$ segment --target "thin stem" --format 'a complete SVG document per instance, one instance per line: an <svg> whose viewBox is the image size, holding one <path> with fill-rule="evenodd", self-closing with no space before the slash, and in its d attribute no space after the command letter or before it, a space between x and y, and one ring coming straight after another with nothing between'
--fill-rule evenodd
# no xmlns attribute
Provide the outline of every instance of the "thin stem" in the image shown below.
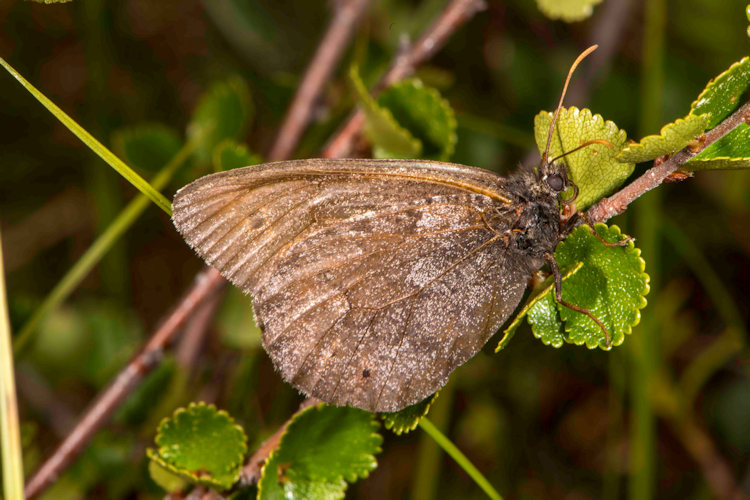
<svg viewBox="0 0 750 500"><path fill-rule="evenodd" d="M422 418L419 423L420 427L460 466L491 499L498 500L503 500L500 495L489 482L459 449L426 418Z"/></svg>
<svg viewBox="0 0 750 500"><path fill-rule="evenodd" d="M23 485L24 481L22 452L13 363L13 358L11 346L11 330L8 312L2 254L2 244L0 240L0 445L2 456L2 473L4 498L8 500L23 500Z"/></svg>
<svg viewBox="0 0 750 500"><path fill-rule="evenodd" d="M361 17L369 4L369 0L339 0L336 4L336 13L327 31L307 69L284 121L279 131L274 144L268 156L268 161L276 161L291 157L292 153L309 121L314 104L320 94L324 84L328 81L334 69L349 41Z"/></svg>
<svg viewBox="0 0 750 500"><path fill-rule="evenodd" d="M410 49L396 57L390 68L375 88L381 89L412 74L416 67L433 56L456 30L486 6L484 0L452 0L433 23ZM349 119L324 149L322 156L328 158L343 157L351 153L354 142L364 123L364 113L358 109Z"/></svg>
<svg viewBox="0 0 750 500"><path fill-rule="evenodd" d="M112 382L89 407L71 432L28 482L26 489L26 498L32 498L40 493L60 475L78 455L83 448L140 381L157 366L166 347L199 304L217 290L224 281L215 269L207 268L198 275L195 284L183 298L161 326L155 332L144 348L117 376Z"/></svg>
<svg viewBox="0 0 750 500"><path fill-rule="evenodd" d="M732 132L736 127L750 120L750 102L747 102L717 126L705 134L705 139L696 147L688 146L676 153L666 161L648 170L644 174L621 190L609 197L601 200L587 211L588 217L594 222L604 222L611 218L624 212L630 203L647 192L661 185L668 176L677 170L684 164L718 140Z"/></svg>
<svg viewBox="0 0 750 500"><path fill-rule="evenodd" d="M134 198L108 227L105 232L101 234L57 284L21 329L14 342L14 351L17 356L21 354L32 338L40 322L69 296L119 238L123 235L149 206L151 200L142 194ZM188 160L193 149L193 142L186 144L155 177L152 184L156 189L162 189L169 181L180 167ZM171 208L167 213L171 215Z"/></svg>
<svg viewBox="0 0 750 500"><path fill-rule="evenodd" d="M438 493L439 482L434 479L441 476L441 470L443 463L443 454L435 440L425 433L421 436L416 455L416 462L413 474L411 491L410 496L412 500L429 500L440 497ZM431 406L429 414L434 426L439 429L444 429L448 428L454 403L456 379L454 378L440 390L440 394Z"/></svg>

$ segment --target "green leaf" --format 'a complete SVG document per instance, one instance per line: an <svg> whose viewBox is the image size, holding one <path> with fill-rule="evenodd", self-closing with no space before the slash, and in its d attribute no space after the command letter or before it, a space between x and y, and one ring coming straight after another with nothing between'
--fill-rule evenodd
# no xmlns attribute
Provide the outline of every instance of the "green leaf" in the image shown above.
<svg viewBox="0 0 750 500"><path fill-rule="evenodd" d="M397 412L380 414L386 428L398 435L412 431L417 427L421 419L426 416L435 400L437 399L439 392L438 392L420 402L405 408Z"/></svg>
<svg viewBox="0 0 750 500"><path fill-rule="evenodd" d="M171 472L194 483L208 486L221 490L229 488L238 480L244 455L247 450L245 433L226 412L217 410L215 406L198 403L177 410L171 418L167 418L160 424L156 438L157 450L147 449L148 457Z"/></svg>
<svg viewBox="0 0 750 500"><path fill-rule="evenodd" d="M377 465L374 455L379 452L382 438L377 432L378 425L372 414L355 408L317 405L298 413L288 425L278 448L269 457L262 470L258 488L258 499L276 499L295 498L318 499L343 498L347 483L366 477Z"/></svg>
<svg viewBox="0 0 750 500"><path fill-rule="evenodd" d="M171 204L167 199L119 158L90 134L74 120L25 79L1 57L0 64L64 125L105 162L165 212L171 216Z"/></svg>
<svg viewBox="0 0 750 500"><path fill-rule="evenodd" d="M710 118L708 114L702 115L689 115L664 126L660 131L660 135L650 135L641 139L640 143L628 144L617 156L618 161L629 163L638 163L648 161L681 150L704 131L705 131Z"/></svg>
<svg viewBox="0 0 750 500"><path fill-rule="evenodd" d="M203 165L211 162L213 150L223 139L242 139L247 132L252 118L252 103L249 90L244 80L236 76L214 84L210 88L201 98L194 112L187 129L188 137L196 143L194 158L198 164Z"/></svg>
<svg viewBox="0 0 750 500"><path fill-rule="evenodd" d="M185 490L189 483L181 477L161 465L157 461L151 460L148 465L149 474L152 480L159 486L167 492L171 493Z"/></svg>
<svg viewBox="0 0 750 500"><path fill-rule="evenodd" d="M646 304L645 296L649 290L649 277L644 271L645 263L631 240L625 246L617 247L606 246L593 234L588 226L581 226L571 233L556 249L555 257L560 267L564 269L582 262L582 268L567 279L562 289L563 299L572 304L586 308L605 325L611 336L611 345L616 346L622 344L624 338L640 320L640 311ZM591 318L554 302L554 294L551 289L528 310L528 318L535 336L547 344L558 346L564 342L606 349L605 334ZM595 229L605 241L614 242L622 240L622 234L617 226L597 224Z"/></svg>
<svg viewBox="0 0 750 500"><path fill-rule="evenodd" d="M741 169L750 168L750 127L747 123L742 123L729 133L715 142L682 166L682 170L692 171L722 169Z"/></svg>
<svg viewBox="0 0 750 500"><path fill-rule="evenodd" d="M534 305L548 297L552 297L550 293L554 288L554 276L549 276L544 282L534 289L526 303L515 317L510 325L505 329L503 337L499 342L495 350L496 353L506 347L524 318L529 314ZM561 269L561 278L564 283L571 276L580 270L583 265L581 261L568 268ZM562 344L562 339L553 341L551 339L542 339L547 345L551 344L555 347L560 347Z"/></svg>
<svg viewBox="0 0 750 500"><path fill-rule="evenodd" d="M690 114L694 115L709 114L710 118L707 128L713 128L717 125L741 104L739 98L750 86L750 57L744 57L708 83L706 87L692 104Z"/></svg>
<svg viewBox="0 0 750 500"><path fill-rule="evenodd" d="M603 0L537 0L537 5L540 11L546 16L551 19L559 19L568 22L574 22L583 20L591 16L593 12L593 7Z"/></svg>
<svg viewBox="0 0 750 500"><path fill-rule="evenodd" d="M382 107L371 97L359 75L357 67L353 66L350 70L350 78L361 103L365 118L365 131L374 148L376 157L405 158L415 158L419 156L422 150L422 143L398 123L389 109Z"/></svg>
<svg viewBox="0 0 750 500"><path fill-rule="evenodd" d="M177 132L167 126L159 124L143 124L121 129L113 134L112 142L114 151L128 162L143 171L156 172L169 162L181 148L182 142Z"/></svg>
<svg viewBox="0 0 750 500"><path fill-rule="evenodd" d="M214 170L218 172L258 164L262 162L261 157L252 153L246 146L231 139L225 139L214 148L213 155L213 164Z"/></svg>
<svg viewBox="0 0 750 500"><path fill-rule="evenodd" d="M592 144L561 159L566 165L571 178L580 190L576 205L579 210L583 210L603 197L612 193L633 172L634 163L620 163L615 158L626 144L626 133L610 121L606 121L599 115L593 115L589 109L561 108L554 131L549 155L551 159L574 149L587 141L598 139L605 140L612 144L612 149L600 144ZM534 122L535 137L541 156L546 146L549 127L553 117L552 113L543 111L536 116Z"/></svg>
<svg viewBox="0 0 750 500"><path fill-rule="evenodd" d="M445 161L449 159L454 150L457 139L456 129L457 125L455 115L449 104L439 93L436 89L425 86L419 79L409 79L396 83L385 90L377 97L377 104L389 110L399 125L405 128L422 143L422 149L421 158Z"/></svg>

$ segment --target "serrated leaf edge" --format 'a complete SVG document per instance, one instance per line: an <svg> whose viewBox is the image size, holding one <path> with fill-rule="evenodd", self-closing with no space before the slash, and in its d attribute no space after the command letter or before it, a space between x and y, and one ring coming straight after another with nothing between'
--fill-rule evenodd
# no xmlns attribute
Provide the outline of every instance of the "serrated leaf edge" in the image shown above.
<svg viewBox="0 0 750 500"><path fill-rule="evenodd" d="M599 348L608 352L613 347L621 345L624 341L626 337L632 333L633 328L639 324L641 319L641 311L647 304L646 296L650 291L650 276L645 271L645 261L641 256L641 249L634 246L634 240L630 239L627 244L626 248L632 250L640 265L640 273L644 278L644 286L640 294L641 301L636 306L636 311L635 318L630 325L624 325L625 329L621 340L617 343L613 342L611 347L601 346L599 342L590 346L584 339L581 341L570 341L566 340L566 343L572 344L580 346L585 344L588 349L593 350ZM615 230L616 235L622 235L626 236L617 225L608 226L603 223L596 223L595 227L602 227ZM567 334L571 332L571 328L567 326L568 321L562 321L564 330ZM553 296L553 299L558 308L558 312L564 307L556 301ZM584 227L591 227L584 225Z"/></svg>
<svg viewBox="0 0 750 500"><path fill-rule="evenodd" d="M558 118L558 123L560 123L564 113L573 113L576 118L580 117L585 122L593 121L602 124L603 128L616 132L617 138L623 142L627 140L627 134L625 130L620 128L616 123L611 120L605 120L601 114L592 112L589 108L579 108L575 106L561 108ZM549 111L541 110L534 118L534 123L538 117L546 114L550 120L554 117L554 113ZM553 134L557 134L559 139L558 124L556 124ZM544 154L544 150L539 150L540 156ZM618 153L611 155L613 159Z"/></svg>
<svg viewBox="0 0 750 500"><path fill-rule="evenodd" d="M643 137L639 142L626 145L614 158L621 163L635 163L635 160L623 160L622 156L635 150L640 149L646 149L646 142L653 142L661 140L666 141L665 134L682 122L686 122L691 117L703 118L704 124L701 131L697 135L706 130L707 125L710 120L710 116L707 112L706 114L696 115L690 114L665 125L660 129L659 134L654 134ZM672 153L681 149L691 142L694 136L683 145L673 150L664 152L657 155L652 158L644 160L639 160L638 163L650 160L662 155Z"/></svg>
<svg viewBox="0 0 750 500"><path fill-rule="evenodd" d="M449 141L450 147L444 151L442 157L446 160L450 158L455 150L455 147L458 139L457 132L458 123L455 112L447 99L442 96L438 90L430 86L425 85L421 79L417 78L411 78L394 83L390 88L396 88L400 86L412 85L416 88L419 88L428 93L439 102L442 107L447 111L448 125L451 132Z"/></svg>
<svg viewBox="0 0 750 500"><path fill-rule="evenodd" d="M705 94L716 85L719 80L724 78L736 67L741 65L746 64L750 61L750 56L746 56L734 63L728 68L708 82L701 93L698 96L691 104L690 109L690 114L694 114L693 111L697 105L702 104L701 101L705 99Z"/></svg>
<svg viewBox="0 0 750 500"><path fill-rule="evenodd" d="M204 402L191 402L187 408L183 407L176 409L171 416L164 417L157 428L157 434L154 439L158 448L152 452L158 459L159 463L163 466L196 484L204 484L212 486L217 486L223 489L228 489L231 485L227 486L219 481L213 480L214 476L210 476L198 478L191 473L167 461L160 455L159 451L164 445L160 444L159 440L163 435L163 427L171 421L178 425L177 420L185 418L189 411L195 408L213 410L215 416L224 417L228 423L238 431L242 437L241 444L241 451L238 457L225 467L227 472L236 467L240 466L234 476L234 483L238 479L244 456L247 452L247 437L242 427L236 423L236 422L227 411L218 409L214 404L208 404ZM149 448L147 454L153 449ZM150 454L150 458L154 459Z"/></svg>
<svg viewBox="0 0 750 500"><path fill-rule="evenodd" d="M387 414L381 414L380 416L384 427L396 435L400 435L411 432L416 429L420 422L429 412L440 393L440 389L431 396L429 396L430 401L429 401L421 415L417 416L412 424L395 428L395 423L387 421Z"/></svg>
<svg viewBox="0 0 750 500"><path fill-rule="evenodd" d="M170 472L192 484L207 486L220 490L225 490L231 487L233 483L227 484L217 480L212 476L199 477L191 472L176 466L168 462L158 454L158 451L151 448L146 448L146 454L149 459L155 462L169 472Z"/></svg>
<svg viewBox="0 0 750 500"><path fill-rule="evenodd" d="M250 158L251 162L255 161L257 164L262 162L260 156L252 152L248 146L233 139L229 138L225 138L218 143L214 148L212 152L212 165L216 170L220 165L220 157L222 152L231 147L234 151L241 150ZM254 163L252 163L244 166L250 166Z"/></svg>
<svg viewBox="0 0 750 500"><path fill-rule="evenodd" d="M413 136L409 130L401 126L395 118L390 110L380 105L371 95L367 90L364 85L359 74L357 65L350 68L350 77L358 97L362 104L365 108L369 107L374 111L380 113L389 123L399 135L400 135L408 142L410 142L419 155L423 148L422 142L417 138ZM374 140L370 138L373 146L377 146L387 151L386 149L381 146L375 144Z"/></svg>

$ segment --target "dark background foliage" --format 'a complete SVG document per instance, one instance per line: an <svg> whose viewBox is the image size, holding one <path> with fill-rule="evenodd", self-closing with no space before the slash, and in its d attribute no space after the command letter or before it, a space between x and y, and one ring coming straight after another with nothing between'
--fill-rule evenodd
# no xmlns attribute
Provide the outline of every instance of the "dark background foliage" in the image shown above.
<svg viewBox="0 0 750 500"><path fill-rule="evenodd" d="M750 387L746 329L750 289L750 178L746 171L702 172L684 183L664 185L615 221L643 246L653 285L642 324L622 346L608 353L572 346L546 348L524 326L505 350L494 356L489 348L456 372L430 415L502 493L511 498L646 498L709 498L708 471L718 464L750 492ZM660 1L604 0L589 20L569 25L544 18L531 0L492 1L418 74L441 91L457 112L460 133L453 161L509 173L521 162L537 162L532 133L533 115L555 105L570 62L589 43L604 43L604 59L590 58L577 73L567 104L589 107L638 138L685 114L705 83L749 51L744 2L705 0ZM253 152L266 153L305 67L330 17L328 2L223 0L170 2L82 0L57 6L9 0L0 4L0 54L89 131L107 144L117 128L150 121L183 130L198 97L214 81L237 73L248 81L256 115L246 140ZM27 472L36 468L103 385L122 367L203 266L158 209L151 207L61 308L43 323L32 347L17 364ZM6 74L0 78L0 215L12 324L16 330L134 193L134 189L88 150ZM191 400L206 400L226 409L246 428L251 451L294 412L301 397L275 374L250 320L248 302L230 290L202 350L192 351L181 343L50 493L55 498L157 498L163 494L146 477L144 447L151 444L158 419ZM375 1L335 77L328 86L296 156L313 158L356 102L345 72L351 60L359 60L365 80L372 81L394 56L404 35L416 36L443 7L443 1ZM481 490L420 431L399 438L387 433L378 469L348 491L352 498L480 498ZM182 173L164 194L208 171L197 166ZM707 437L710 449L694 447Z"/></svg>

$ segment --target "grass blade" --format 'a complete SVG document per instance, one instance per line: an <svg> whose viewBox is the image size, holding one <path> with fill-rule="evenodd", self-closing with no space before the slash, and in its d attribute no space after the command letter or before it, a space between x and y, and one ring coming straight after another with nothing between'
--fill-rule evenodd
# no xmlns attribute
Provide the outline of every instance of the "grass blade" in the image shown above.
<svg viewBox="0 0 750 500"><path fill-rule="evenodd" d="M477 484L487 495L490 498L494 500L501 500L503 499L490 483L459 449L426 418L422 418L419 423L419 426L459 465Z"/></svg>
<svg viewBox="0 0 750 500"><path fill-rule="evenodd" d="M11 350L11 333L7 305L2 257L2 246L0 243L0 440L2 451L2 470L4 498L8 500L22 500L24 496L24 483L22 453L13 364L13 358Z"/></svg>
<svg viewBox="0 0 750 500"><path fill-rule="evenodd" d="M171 215L171 204L157 189L151 185L107 148L91 135L68 115L26 80L1 57L0 64L15 78L44 106L86 145L129 182L164 211Z"/></svg>

